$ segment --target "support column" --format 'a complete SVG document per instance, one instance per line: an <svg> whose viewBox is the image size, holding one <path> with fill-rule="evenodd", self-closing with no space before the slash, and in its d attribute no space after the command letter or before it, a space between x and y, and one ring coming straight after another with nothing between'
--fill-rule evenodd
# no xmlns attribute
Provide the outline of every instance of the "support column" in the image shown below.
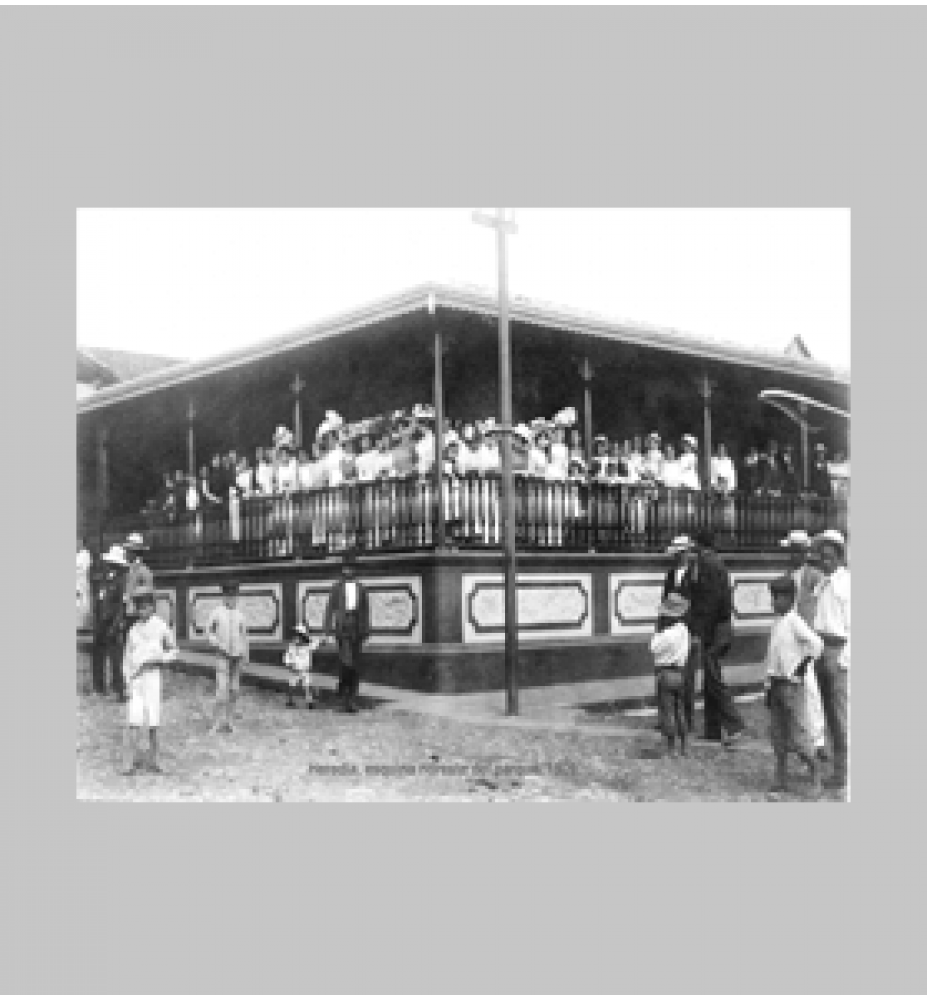
<svg viewBox="0 0 927 1000"><path fill-rule="evenodd" d="M293 416L295 445L297 449L302 447L301 397L300 396L302 390L306 387L306 383L297 372L290 388L294 395L294 405Z"/></svg>
<svg viewBox="0 0 927 1000"><path fill-rule="evenodd" d="M707 490L711 490L711 472L712 438L711 407L710 403L713 389L716 384L709 379L704 373L699 380L699 392L703 400L704 407L703 414L704 428L703 432L704 442L702 470L703 488Z"/></svg>
<svg viewBox="0 0 927 1000"><path fill-rule="evenodd" d="M197 474L194 423L196 416L196 409L192 399L188 402L187 417L188 424L187 429L187 457L188 475L195 478Z"/></svg>
<svg viewBox="0 0 927 1000"><path fill-rule="evenodd" d="M807 492L809 488L809 459L808 442L807 405L804 403L799 403L799 411L802 419L800 424L801 436L802 480L802 486L803 492Z"/></svg>
<svg viewBox="0 0 927 1000"><path fill-rule="evenodd" d="M103 551L103 527L106 514L109 508L109 481L108 464L109 432L107 427L101 424L97 428L97 501L96 505L97 523L97 545L99 553Z"/></svg>
<svg viewBox="0 0 927 1000"><path fill-rule="evenodd" d="M437 509L435 547L440 550L444 548L446 535L445 508L443 494L444 393L443 386L443 352L442 335L440 329L436 327L434 339L433 403L435 412L434 483L434 493Z"/></svg>
<svg viewBox="0 0 927 1000"><path fill-rule="evenodd" d="M584 384L584 455L587 467L590 467L593 453L592 444L592 399L591 384L594 373L587 356L583 360L581 372Z"/></svg>

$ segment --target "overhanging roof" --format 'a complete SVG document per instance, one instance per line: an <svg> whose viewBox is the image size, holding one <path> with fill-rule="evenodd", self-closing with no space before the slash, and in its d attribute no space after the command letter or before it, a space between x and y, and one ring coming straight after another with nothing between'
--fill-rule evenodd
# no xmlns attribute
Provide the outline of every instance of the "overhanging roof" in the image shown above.
<svg viewBox="0 0 927 1000"><path fill-rule="evenodd" d="M241 349L205 359L182 363L102 389L76 405L79 415L228 370L238 368L316 342L335 337L400 316L428 310L429 305L477 315L497 316L499 303L494 295L485 291L429 283L280 336L268 338ZM849 385L850 372L806 359L779 355L720 341L693 337L676 330L605 318L516 296L509 301L509 322L526 324L712 360Z"/></svg>

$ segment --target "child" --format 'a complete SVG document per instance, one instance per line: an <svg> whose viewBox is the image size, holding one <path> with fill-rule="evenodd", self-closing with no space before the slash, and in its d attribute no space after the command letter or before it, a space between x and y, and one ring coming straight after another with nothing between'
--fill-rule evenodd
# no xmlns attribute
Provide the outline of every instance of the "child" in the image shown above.
<svg viewBox="0 0 927 1000"><path fill-rule="evenodd" d="M651 642L657 678L657 691L660 728L665 737L669 756L676 757L675 736L679 735L680 749L683 756L687 756L687 732L684 707L685 670L690 650L690 636L687 626L682 620L689 608L689 600L677 593L670 593L658 608L657 630Z"/></svg>
<svg viewBox="0 0 927 1000"><path fill-rule="evenodd" d="M284 663L292 672L289 680L287 708L296 708L294 697L297 687L303 687L306 708L314 709L312 678L313 652L321 645L319 639L310 637L304 625L300 624L293 629L294 641L290 643L284 655Z"/></svg>
<svg viewBox="0 0 927 1000"><path fill-rule="evenodd" d="M769 584L776 619L770 634L767 656L766 704L770 711L770 735L776 762L775 780L769 795L776 797L787 789L787 754L794 751L809 768L812 785L812 797L817 798L821 795L820 776L807 716L804 676L809 664L820 657L824 644L799 615L794 607L796 591L795 580L789 576L781 576Z"/></svg>
<svg viewBox="0 0 927 1000"><path fill-rule="evenodd" d="M217 648L218 656L216 667L216 696L215 717L212 732L232 732L232 713L239 694L241 669L249 660L249 647L246 624L242 613L237 607L239 587L237 583L229 582L222 585L223 603L210 614L206 629L209 643Z"/></svg>
<svg viewBox="0 0 927 1000"><path fill-rule="evenodd" d="M123 663L123 669L128 696L127 726L125 730L122 774L129 775L134 772L139 730L147 716L150 747L149 769L156 773L163 773L158 761L158 746L157 733L160 722L161 682L160 666L173 661L177 658L177 645L171 630L160 617L155 616L155 593L149 585L143 585L136 588L134 599L139 619L128 632Z"/></svg>

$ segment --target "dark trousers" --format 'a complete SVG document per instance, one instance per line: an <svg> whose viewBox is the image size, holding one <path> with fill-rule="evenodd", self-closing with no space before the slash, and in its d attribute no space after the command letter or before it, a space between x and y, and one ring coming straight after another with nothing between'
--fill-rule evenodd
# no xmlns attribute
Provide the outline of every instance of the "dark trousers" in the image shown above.
<svg viewBox="0 0 927 1000"><path fill-rule="evenodd" d="M724 732L730 734L744 730L744 723L734 704L729 690L723 679L720 665L717 658L703 643L702 662L704 673L704 699L705 739L710 740L722 739Z"/></svg>
<svg viewBox="0 0 927 1000"><path fill-rule="evenodd" d="M691 732L693 728L696 676L697 671L701 664L701 642L697 636L691 636L690 650L683 676L682 703L687 731Z"/></svg>
<svg viewBox="0 0 927 1000"><path fill-rule="evenodd" d="M345 616L345 621L338 639L338 651L340 666L338 689L339 694L349 699L355 698L359 692L361 663L362 642L359 625L356 615L349 613Z"/></svg>
<svg viewBox="0 0 927 1000"><path fill-rule="evenodd" d="M93 688L95 692L102 694L107 693L107 665L111 674L110 688L121 696L124 692L124 684L122 671L123 651L123 641L121 635L114 638L110 635L98 633L94 636L92 674Z"/></svg>

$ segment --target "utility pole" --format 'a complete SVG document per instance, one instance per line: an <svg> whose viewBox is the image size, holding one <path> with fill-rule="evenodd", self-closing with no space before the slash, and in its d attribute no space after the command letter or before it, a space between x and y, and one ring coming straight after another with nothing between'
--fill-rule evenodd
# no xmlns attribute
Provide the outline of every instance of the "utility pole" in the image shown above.
<svg viewBox="0 0 927 1000"><path fill-rule="evenodd" d="M506 235L517 233L517 228L511 220L507 220L503 209L498 208L494 215L478 211L473 214L474 222L495 229L497 246L499 315L500 416L502 438L502 514L504 533L505 625L505 659L506 715L518 715L518 628L517 579L511 437L512 424L511 356L508 317L506 251Z"/></svg>

